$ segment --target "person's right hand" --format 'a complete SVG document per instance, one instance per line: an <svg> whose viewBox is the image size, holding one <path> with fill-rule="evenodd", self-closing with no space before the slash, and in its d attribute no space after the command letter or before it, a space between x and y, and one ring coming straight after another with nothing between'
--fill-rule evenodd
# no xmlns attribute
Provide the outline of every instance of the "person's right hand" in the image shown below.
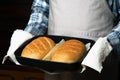
<svg viewBox="0 0 120 80"><path fill-rule="evenodd" d="M19 48L21 44L22 44L27 40L33 37L33 35L25 31L17 29L17 30L14 31L12 35L9 48L7 52L7 54L3 59L2 64L4 64L5 60L9 57L10 60L17 64L19 64L16 59L14 55L14 52L17 51L15 50Z"/></svg>

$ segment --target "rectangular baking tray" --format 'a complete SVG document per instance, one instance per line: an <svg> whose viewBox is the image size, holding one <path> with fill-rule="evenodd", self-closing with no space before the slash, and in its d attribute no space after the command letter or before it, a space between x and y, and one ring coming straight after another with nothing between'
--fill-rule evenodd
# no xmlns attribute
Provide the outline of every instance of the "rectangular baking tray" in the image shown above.
<svg viewBox="0 0 120 80"><path fill-rule="evenodd" d="M32 67L37 68L46 72L53 73L59 72L70 71L77 71L82 69L81 63L85 56L86 56L87 52L83 57L83 58L82 58L77 62L71 63L67 63L55 62L42 60L38 60L22 57L21 58L21 53L25 46L30 43L30 42L38 37L39 37L41 36L37 36L33 38L28 40L19 47L15 52L15 56L17 60L20 64L24 66L28 66ZM90 45L91 48L94 43L94 41L87 39L73 37L61 36L47 35L42 35L48 37L55 41L55 43L59 43L62 39L67 40L72 39L76 39L82 41L84 44L91 43L91 47Z"/></svg>

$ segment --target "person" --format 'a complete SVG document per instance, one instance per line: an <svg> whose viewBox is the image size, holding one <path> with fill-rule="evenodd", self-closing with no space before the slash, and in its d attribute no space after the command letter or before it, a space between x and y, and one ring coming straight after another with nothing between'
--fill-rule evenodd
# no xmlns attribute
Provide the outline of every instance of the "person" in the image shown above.
<svg viewBox="0 0 120 80"><path fill-rule="evenodd" d="M90 3L90 4L93 3L97 4L97 5L103 9L101 10L107 10L105 11L100 13L97 9L101 9L99 8L95 9L96 11L91 12L93 11L92 10L88 12L89 14L89 15L88 14L84 16L83 14L80 14L76 15L78 19L71 17L69 19L68 16L69 15L70 16L74 10L74 13L77 9L75 10L71 9L70 13L69 11L67 10L69 10L71 6L68 5L68 7L65 5L70 4L70 1L74 2L75 5L75 1L72 0L68 1L59 0L55 2L55 1L53 0L34 0L32 7L32 13L29 21L25 29L25 31L26 31L36 36L39 35L43 35L47 33L48 35L54 35L71 36L80 37L94 40L96 41L99 37L103 37L107 36L108 39L111 44L115 50L120 51L120 27L119 16L120 10L119 12L120 6L120 0L104 0L100 1L96 0L93 0L94 2L86 0L81 2L81 4L82 5L78 7L80 8L79 9L78 14L80 12L86 14L84 11L89 10L85 8L86 10L82 10L84 9L83 5L82 4L83 3L87 4L84 6L86 7L91 5L87 5ZM66 10L66 13L60 14L57 15L63 15L59 17L52 13L52 10L54 14L54 12L55 11L51 9L56 9L60 10L59 7L63 6L64 8L62 11L64 12L63 10ZM61 21L61 22L54 21L50 23L51 17L52 16L54 16L54 20L56 20L62 17L64 22ZM102 20L97 20L99 22L92 21L97 19L90 18L94 16L96 15L97 17L94 18L100 19ZM91 28L86 28L85 30L82 28L78 28L79 26L80 25L83 27L87 26ZM52 76L48 76L50 80L50 78L56 76L54 75ZM89 18L91 20L90 22L86 22ZM96 4L95 7L94 6L94 4L92 4L93 6L91 7L95 8L96 8ZM70 21L71 18L74 19L70 22L66 22L69 21ZM84 17L86 17L90 17L86 19L82 18ZM60 25L65 23L69 23L65 25ZM108 7L107 8L109 7L109 10L104 8ZM95 22L92 24L91 25L91 21ZM80 3L81 0L77 2L80 4ZM103 14L105 16L99 16ZM82 24L80 22L84 23L86 24ZM79 25L76 25L76 24L80 23ZM55 3L58 4L55 6ZM102 17L103 17L103 19L99 18ZM69 12L68 14L67 15L67 12ZM89 33L86 35L84 34ZM51 5L51 6L49 5L50 3ZM59 24L57 25L56 23L57 23ZM100 4L97 3L102 3ZM103 5L101 6L98 5ZM98 14L97 11L99 12ZM92 14L89 13L94 13ZM65 27L68 26L70 27ZM68 34L71 33L73 34ZM90 36L87 35L89 34ZM86 3L88 2L88 4ZM53 4L54 6L52 6ZM83 7L81 8L79 7ZM60 12L59 10L58 12ZM50 13L50 17L49 15ZM68 19L66 19L67 17ZM114 23L113 21L114 19ZM79 22L77 23L75 22ZM97 23L97 27L96 25ZM96 2L97 1L99 2ZM55 8L56 7L58 8ZM56 11L57 13L57 10ZM83 16L80 16L81 15ZM81 19L83 20L80 20ZM87 25L88 24L90 25ZM106 24L108 25L105 25ZM59 28L60 27L62 28ZM69 29L70 28L72 29ZM48 33L47 32L48 30ZM58 79L58 76L57 77ZM74 16L75 17L75 15Z"/></svg>
<svg viewBox="0 0 120 80"><path fill-rule="evenodd" d="M32 10L32 14L31 12L30 18L27 25L24 30L24 31L29 33L33 35L33 36L46 35L44 34L51 35L57 35L75 37L89 39L96 41L100 38L98 37L107 37L107 39L111 45L114 51L115 49L117 52L118 53L120 52L120 24L119 20L120 8L120 0L34 0L31 8ZM63 78L63 77L58 77L61 75L46 75L47 78L44 79L55 80L62 80L61 78ZM70 73L66 73L65 75L63 73L64 78L64 80L69 80L68 77L66 79L65 76L72 76L73 77ZM74 79L72 78L69 79L72 80ZM74 76L77 74L75 72L75 74ZM120 54L117 55L119 55L120 57ZM75 77L74 78L77 80Z"/></svg>

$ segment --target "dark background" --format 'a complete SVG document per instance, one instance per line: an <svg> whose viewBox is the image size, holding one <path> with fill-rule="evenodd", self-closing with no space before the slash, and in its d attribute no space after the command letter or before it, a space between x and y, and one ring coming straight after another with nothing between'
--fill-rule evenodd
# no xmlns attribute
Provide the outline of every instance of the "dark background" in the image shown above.
<svg viewBox="0 0 120 80"><path fill-rule="evenodd" d="M1 36L0 41L0 60L1 62L2 58L6 53L10 44L10 39L12 34L15 29L23 29L25 28L29 18L31 12L31 8L32 2L34 0L0 0L0 38Z"/></svg>

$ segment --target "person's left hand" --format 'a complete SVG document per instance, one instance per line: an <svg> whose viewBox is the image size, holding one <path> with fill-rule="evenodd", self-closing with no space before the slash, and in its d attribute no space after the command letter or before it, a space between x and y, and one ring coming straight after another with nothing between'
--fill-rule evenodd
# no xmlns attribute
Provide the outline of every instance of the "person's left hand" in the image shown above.
<svg viewBox="0 0 120 80"><path fill-rule="evenodd" d="M102 38L102 37L98 39L92 47L85 58L84 59L81 64L82 64L83 68L84 71L86 67L86 66L91 68L99 72L100 73L103 67L102 68L102 64L106 58L110 53L112 49L112 47L107 40L107 38L105 37Z"/></svg>

